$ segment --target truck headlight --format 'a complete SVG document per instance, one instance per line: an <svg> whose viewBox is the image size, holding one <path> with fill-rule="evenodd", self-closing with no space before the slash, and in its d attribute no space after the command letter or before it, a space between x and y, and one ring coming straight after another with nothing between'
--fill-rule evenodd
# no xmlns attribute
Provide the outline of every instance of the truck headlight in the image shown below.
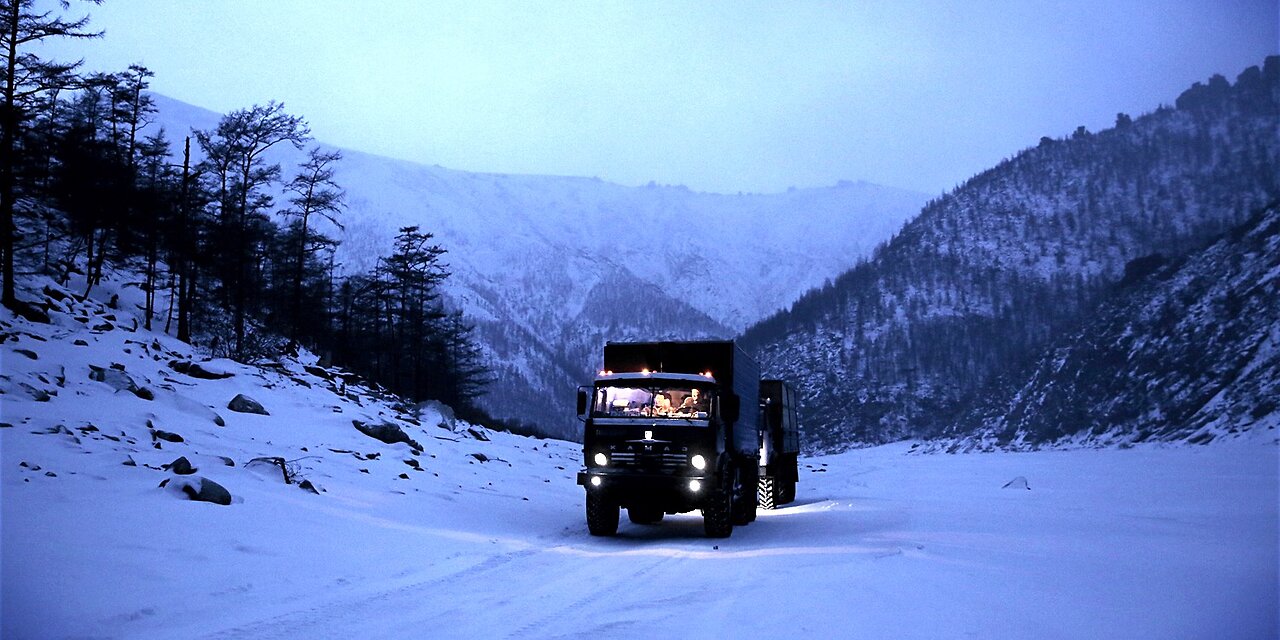
<svg viewBox="0 0 1280 640"><path fill-rule="evenodd" d="M590 480L591 485L595 487L601 486L602 480L600 476L592 476Z"/></svg>
<svg viewBox="0 0 1280 640"><path fill-rule="evenodd" d="M604 453L595 453L593 460L597 466L607 466L608 462L608 456Z"/></svg>
<svg viewBox="0 0 1280 640"><path fill-rule="evenodd" d="M698 492L701 487L701 482L698 480L691 480L688 485L689 490L692 492Z"/></svg>
<svg viewBox="0 0 1280 640"><path fill-rule="evenodd" d="M702 470L706 468L706 459L700 454L696 454L690 457L690 462L691 466L698 470Z"/></svg>

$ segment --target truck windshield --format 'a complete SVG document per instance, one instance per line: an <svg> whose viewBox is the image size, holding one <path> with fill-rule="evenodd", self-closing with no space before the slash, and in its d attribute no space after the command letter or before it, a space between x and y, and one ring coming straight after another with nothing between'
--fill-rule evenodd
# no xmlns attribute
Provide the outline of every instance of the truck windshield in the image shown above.
<svg viewBox="0 0 1280 640"><path fill-rule="evenodd" d="M624 418L635 417L707 420L709 414L711 393L704 389L674 386L627 387L602 386L596 388L592 414L596 418Z"/></svg>

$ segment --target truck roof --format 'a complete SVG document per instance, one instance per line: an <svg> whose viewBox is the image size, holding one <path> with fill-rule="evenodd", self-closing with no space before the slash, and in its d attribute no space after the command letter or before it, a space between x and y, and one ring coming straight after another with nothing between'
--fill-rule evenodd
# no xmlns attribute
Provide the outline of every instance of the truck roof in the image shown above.
<svg viewBox="0 0 1280 640"><path fill-rule="evenodd" d="M694 374L663 372L632 372L620 373L606 372L596 377L596 382L607 381L627 381L656 379L669 381L674 380L701 383L716 383L714 376L703 374Z"/></svg>

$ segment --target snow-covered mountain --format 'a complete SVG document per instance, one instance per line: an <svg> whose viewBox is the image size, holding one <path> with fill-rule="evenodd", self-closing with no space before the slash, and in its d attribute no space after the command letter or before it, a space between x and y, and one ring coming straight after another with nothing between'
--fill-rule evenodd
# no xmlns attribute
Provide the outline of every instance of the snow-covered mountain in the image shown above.
<svg viewBox="0 0 1280 640"><path fill-rule="evenodd" d="M1174 258L1204 246L1211 238L1244 222L1280 197L1280 56L1242 72L1234 84L1219 76L1189 89L1171 106L1134 119L1119 113L1114 128L1092 134L1082 129L1066 139L1045 139L931 203L871 258L744 333L769 373L799 382L811 446L831 448L970 430L979 426L955 422L973 402L983 402L992 381L1021 370L1079 324L1115 289L1129 261L1158 252Z"/></svg>
<svg viewBox="0 0 1280 640"><path fill-rule="evenodd" d="M338 259L350 269L366 269L387 250L398 227L416 225L433 233L446 250L452 276L447 286L451 301L468 313L500 376L485 404L496 415L536 422L552 433L572 433L571 390L598 366L600 348L605 340L733 335L849 267L897 230L927 199L923 194L858 182L775 194L708 194L673 186L628 187L588 178L469 173L346 150L335 179L347 190L348 211ZM160 125L176 140L192 128L212 128L219 115L157 95ZM280 153L283 163L295 162L298 155Z"/></svg>

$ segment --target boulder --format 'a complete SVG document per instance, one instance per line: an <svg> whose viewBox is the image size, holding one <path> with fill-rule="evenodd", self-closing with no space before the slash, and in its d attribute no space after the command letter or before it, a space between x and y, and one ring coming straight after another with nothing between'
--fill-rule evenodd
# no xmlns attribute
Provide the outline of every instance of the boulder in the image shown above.
<svg viewBox="0 0 1280 640"><path fill-rule="evenodd" d="M91 365L90 379L96 381L105 383L118 391L124 390L135 394L139 388L135 381L127 374L124 371L113 368L103 368Z"/></svg>
<svg viewBox="0 0 1280 640"><path fill-rule="evenodd" d="M385 422L377 425L370 425L357 420L353 420L353 425L364 434L388 444L394 444L400 442L408 444L412 449L421 450L422 446L414 440L397 425Z"/></svg>
<svg viewBox="0 0 1280 640"><path fill-rule="evenodd" d="M13 304L7 305L10 310L16 315L34 323L50 324L51 320L47 313L39 307L21 300L14 300Z"/></svg>
<svg viewBox="0 0 1280 640"><path fill-rule="evenodd" d="M153 440L162 440L175 443L180 443L184 442L184 438L180 435L170 432L158 429L153 429L152 434Z"/></svg>
<svg viewBox="0 0 1280 640"><path fill-rule="evenodd" d="M229 378L235 374L228 372L210 370L193 361L171 360L168 365L176 372L200 379L215 380Z"/></svg>
<svg viewBox="0 0 1280 640"><path fill-rule="evenodd" d="M241 413L249 413L263 415L270 415L266 409L261 404L249 397L242 394L238 394L227 404L227 409Z"/></svg>
<svg viewBox="0 0 1280 640"><path fill-rule="evenodd" d="M197 469L193 467L188 459L184 456L178 458L164 467L171 472L178 475L192 475Z"/></svg>
<svg viewBox="0 0 1280 640"><path fill-rule="evenodd" d="M40 389L24 382L19 382L19 387L33 399L38 402L48 402L51 398L50 393L42 389Z"/></svg>
<svg viewBox="0 0 1280 640"><path fill-rule="evenodd" d="M185 496L188 500L207 502L222 505L230 505L232 501L232 496L226 488L211 480L198 476L189 477L175 477L167 479L161 482L160 486L166 489L172 494Z"/></svg>

